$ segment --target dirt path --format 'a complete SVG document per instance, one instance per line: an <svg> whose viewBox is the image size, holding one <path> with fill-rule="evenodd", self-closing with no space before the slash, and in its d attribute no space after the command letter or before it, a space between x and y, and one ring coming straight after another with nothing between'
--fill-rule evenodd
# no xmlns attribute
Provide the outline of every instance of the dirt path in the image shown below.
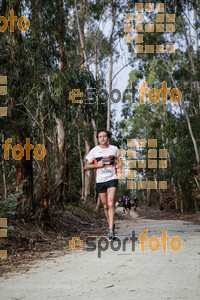
<svg viewBox="0 0 200 300"><path fill-rule="evenodd" d="M109 242L107 251L102 250L108 244L98 237L98 243L101 244L98 250L92 251L86 251L86 248L92 248L91 244L85 247L85 251L75 252L68 249L57 257L50 260L37 262L31 267L17 273L8 274L1 278L0 285L0 300L18 300L25 299L29 300L64 299L93 299L97 300L108 299L143 299L200 299L200 226L185 221L173 220L151 220L140 218L132 211L130 216L126 215L124 219L117 221L117 235L121 241L121 248L117 251L113 251ZM149 240L153 236L160 238L162 234L162 230L166 230L170 239L176 235L182 240L182 247L180 251L174 253L170 248L170 242L167 242L167 251L162 253L162 242L157 252L152 252L148 247L148 241L145 242L145 252L141 252L140 247L140 241L135 241L135 251L132 251L133 243L130 239L132 229L135 231L135 235L139 237L144 230L148 230L147 236ZM127 236L126 251L123 251L122 247L123 241ZM119 246L120 242L114 241L113 247Z"/></svg>

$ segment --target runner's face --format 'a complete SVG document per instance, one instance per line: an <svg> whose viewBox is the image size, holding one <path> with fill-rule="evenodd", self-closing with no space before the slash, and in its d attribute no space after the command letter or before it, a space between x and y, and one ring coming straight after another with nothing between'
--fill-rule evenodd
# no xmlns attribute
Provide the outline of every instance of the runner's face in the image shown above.
<svg viewBox="0 0 200 300"><path fill-rule="evenodd" d="M98 134L98 138L99 144L103 146L107 146L109 139L107 136L107 133L103 131Z"/></svg>

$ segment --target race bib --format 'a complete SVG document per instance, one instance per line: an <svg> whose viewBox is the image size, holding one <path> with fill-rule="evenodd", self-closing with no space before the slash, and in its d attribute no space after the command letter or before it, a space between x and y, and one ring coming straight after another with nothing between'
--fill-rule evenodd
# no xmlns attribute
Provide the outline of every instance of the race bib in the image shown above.
<svg viewBox="0 0 200 300"><path fill-rule="evenodd" d="M103 168L99 170L99 174L103 177L108 177L113 176L113 168L111 167L107 167L109 168Z"/></svg>

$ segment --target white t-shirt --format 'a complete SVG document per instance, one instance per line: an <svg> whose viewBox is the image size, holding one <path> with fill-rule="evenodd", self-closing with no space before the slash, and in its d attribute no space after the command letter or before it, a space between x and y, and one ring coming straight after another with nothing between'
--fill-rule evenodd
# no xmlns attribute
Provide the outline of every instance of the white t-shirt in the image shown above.
<svg viewBox="0 0 200 300"><path fill-rule="evenodd" d="M105 159L105 161L106 165L105 165L101 168L97 168L96 171L96 181L97 183L106 182L114 179L118 179L117 176L116 162L118 149L116 146L110 145L106 148L102 148L102 147L98 145L91 150L86 157L86 159L91 163L95 162L93 163L95 164L103 158ZM109 158L109 156L113 156L113 158Z"/></svg>

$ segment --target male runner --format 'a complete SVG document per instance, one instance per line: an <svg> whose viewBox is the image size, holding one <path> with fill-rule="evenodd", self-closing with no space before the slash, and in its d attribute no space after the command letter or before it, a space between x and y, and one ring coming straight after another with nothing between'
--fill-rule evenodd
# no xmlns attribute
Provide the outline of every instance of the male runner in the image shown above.
<svg viewBox="0 0 200 300"><path fill-rule="evenodd" d="M110 132L103 130L99 130L97 134L99 145L93 148L86 157L86 162L84 170L96 169L96 188L98 192L104 207L104 211L106 216L109 227L109 239L115 239L114 224L114 220L115 210L114 203L118 182L116 166L117 153L118 149L117 147L109 144L110 136Z"/></svg>

